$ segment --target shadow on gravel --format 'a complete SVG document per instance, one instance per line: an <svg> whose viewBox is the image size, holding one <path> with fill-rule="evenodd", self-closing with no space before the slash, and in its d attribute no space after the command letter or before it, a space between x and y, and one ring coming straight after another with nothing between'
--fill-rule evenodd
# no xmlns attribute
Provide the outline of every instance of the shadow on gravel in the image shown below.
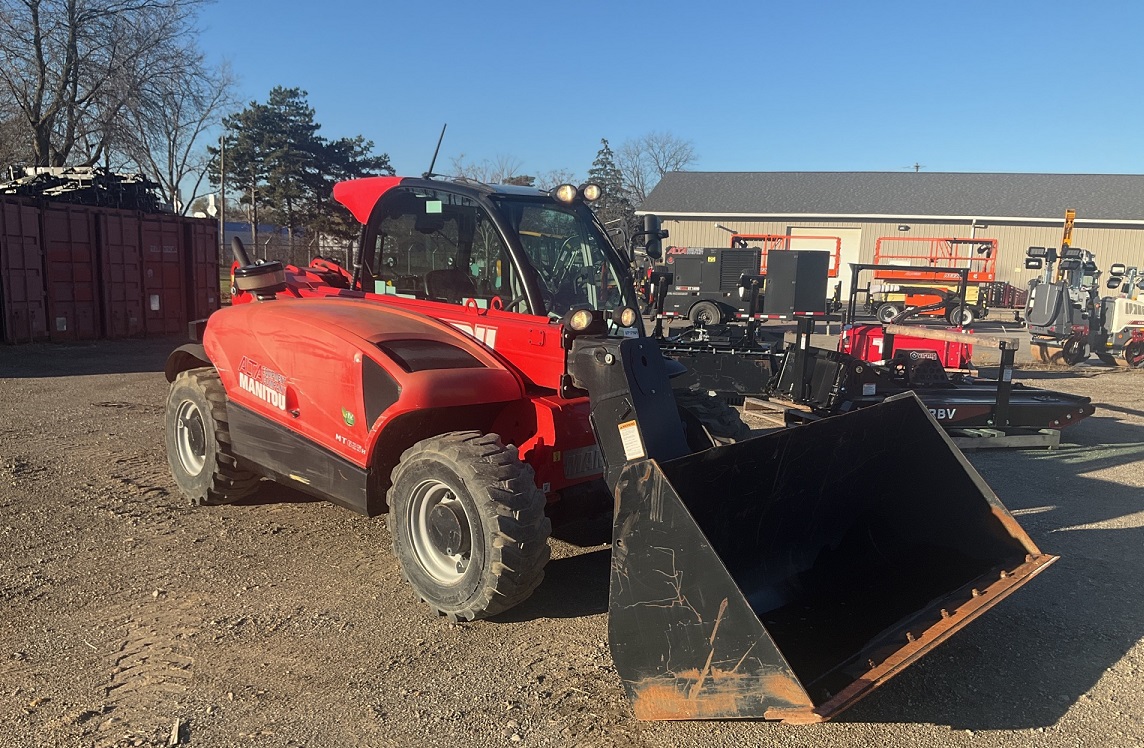
<svg viewBox="0 0 1144 748"><path fill-rule="evenodd" d="M610 563L611 555L610 547L569 557L551 560L545 568L545 579L529 599L506 612L489 620L500 622L521 622L544 618L574 618L606 613L608 609Z"/></svg>
<svg viewBox="0 0 1144 748"><path fill-rule="evenodd" d="M163 372L165 361L170 352L187 341L184 335L140 340L97 341L63 344L29 344L10 346L0 346L0 378L36 378L62 376Z"/></svg>
<svg viewBox="0 0 1144 748"><path fill-rule="evenodd" d="M1058 722L1144 635L1144 529L1138 515L1144 511L1144 490L1079 474L1144 462L1144 443L1109 445L1107 435L1103 447L1066 447L1054 452L1024 452L1021 459L995 454L977 454L972 460L1043 551L1062 556L1060 561L1027 586L890 683L841 716L840 721L871 723L933 723L959 729L985 730L1048 727ZM1118 527L1116 520L1138 514Z"/></svg>
<svg viewBox="0 0 1144 748"><path fill-rule="evenodd" d="M269 480L263 480L254 494L233 504L237 506L260 506L282 504L298 504L323 502L325 500L296 490L288 486L276 483Z"/></svg>

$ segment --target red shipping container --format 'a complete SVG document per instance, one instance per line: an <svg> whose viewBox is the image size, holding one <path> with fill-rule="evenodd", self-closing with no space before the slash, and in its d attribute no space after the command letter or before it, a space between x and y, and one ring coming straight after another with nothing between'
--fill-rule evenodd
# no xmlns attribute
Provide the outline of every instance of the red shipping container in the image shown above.
<svg viewBox="0 0 1144 748"><path fill-rule="evenodd" d="M140 218L137 212L118 210L101 210L95 213L95 233L99 250L101 318L103 334L106 338L124 338L141 336L144 332L144 302Z"/></svg>
<svg viewBox="0 0 1144 748"><path fill-rule="evenodd" d="M218 254L218 223L211 219L185 218L184 225L188 264L186 276L189 280L188 289L187 308L190 320L204 319L220 307L220 288Z"/></svg>
<svg viewBox="0 0 1144 748"><path fill-rule="evenodd" d="M84 206L55 204L45 206L42 210L49 338L54 342L95 339L99 337L97 269L92 213L92 209Z"/></svg>
<svg viewBox="0 0 1144 748"><path fill-rule="evenodd" d="M145 330L147 335L183 334L187 331L186 291L185 272L186 268L183 230L180 219L173 215L142 215L140 228L143 257L143 281Z"/></svg>

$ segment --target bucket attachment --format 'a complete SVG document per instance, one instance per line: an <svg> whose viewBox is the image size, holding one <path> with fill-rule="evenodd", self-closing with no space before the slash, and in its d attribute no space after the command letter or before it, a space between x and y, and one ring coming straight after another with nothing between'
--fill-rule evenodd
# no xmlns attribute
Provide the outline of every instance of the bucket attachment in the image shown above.
<svg viewBox="0 0 1144 748"><path fill-rule="evenodd" d="M624 464L615 484L616 507L610 594L609 637L613 658L638 719L764 718L796 723L828 721L1038 574L1057 557L1041 553L916 397L908 392L873 406L735 444L668 459L637 459Z"/></svg>

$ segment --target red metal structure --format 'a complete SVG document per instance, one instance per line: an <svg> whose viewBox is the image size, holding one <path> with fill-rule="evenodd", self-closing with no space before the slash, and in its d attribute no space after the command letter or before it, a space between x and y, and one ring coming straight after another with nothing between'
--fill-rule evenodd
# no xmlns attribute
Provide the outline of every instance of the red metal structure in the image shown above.
<svg viewBox="0 0 1144 748"><path fill-rule="evenodd" d="M815 240L824 242L828 244L833 243L833 252L829 266L828 277L838 277L841 260L842 241L840 237L823 235L823 236L748 234L734 233L731 238L730 247L737 247L758 246L762 251L760 275L766 275L768 253L773 250L791 250L791 241Z"/></svg>
<svg viewBox="0 0 1144 748"><path fill-rule="evenodd" d="M981 238L922 238L896 237L879 237L875 243L873 264L886 265L888 269L875 271L875 279L917 280L929 282L942 281L958 282L959 278L955 273L945 277L935 277L934 273L892 269L893 265L924 265L930 268L948 268L967 267L971 271L967 280L971 283L993 282L996 278L996 268L998 244L997 239Z"/></svg>

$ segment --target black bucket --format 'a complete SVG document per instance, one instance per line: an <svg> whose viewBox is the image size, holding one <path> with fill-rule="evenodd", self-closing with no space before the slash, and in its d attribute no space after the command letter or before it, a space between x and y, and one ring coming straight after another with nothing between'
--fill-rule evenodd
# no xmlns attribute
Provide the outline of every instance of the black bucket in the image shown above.
<svg viewBox="0 0 1144 748"><path fill-rule="evenodd" d="M1016 589L1057 558L1040 552L912 392L852 413L663 462L644 460L627 463L617 483L609 626L612 655L638 719L762 718L811 723L831 718Z"/></svg>

